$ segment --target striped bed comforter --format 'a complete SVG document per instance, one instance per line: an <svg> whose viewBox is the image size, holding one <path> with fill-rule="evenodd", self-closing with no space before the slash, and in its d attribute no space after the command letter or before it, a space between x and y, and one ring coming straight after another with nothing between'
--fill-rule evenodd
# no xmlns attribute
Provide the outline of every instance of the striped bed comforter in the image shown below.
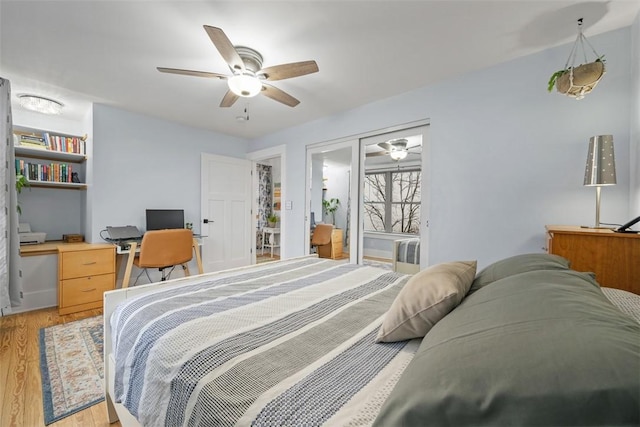
<svg viewBox="0 0 640 427"><path fill-rule="evenodd" d="M374 340L385 313L409 276L374 268L314 258L302 258L271 263L208 277L202 276L170 289L146 294L121 304L111 318L116 373L115 396L144 426L230 426L234 425L269 426L370 425L418 346L420 340L376 345Z"/></svg>

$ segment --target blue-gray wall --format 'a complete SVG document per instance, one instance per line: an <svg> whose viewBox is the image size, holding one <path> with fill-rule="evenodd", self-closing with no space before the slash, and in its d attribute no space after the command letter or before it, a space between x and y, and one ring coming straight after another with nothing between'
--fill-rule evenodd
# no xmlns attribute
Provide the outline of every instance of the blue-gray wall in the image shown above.
<svg viewBox="0 0 640 427"><path fill-rule="evenodd" d="M84 123L66 123L62 118L48 119L17 112L14 116L16 124L76 134L89 133L94 150L88 166L91 186L85 194L48 192L42 197L21 197L25 219L42 231L54 220L53 234L84 231L66 229L66 223L81 223L89 241L99 241L98 232L108 225L134 224L144 228L144 208L185 208L187 221L196 223L200 216L200 153L205 152L243 158L246 153L286 143L287 195L294 209L288 211L285 232L287 256L302 255L305 247L304 233L305 171L306 145L423 119L430 119L431 169L428 176L431 183L430 208L430 264L453 259L478 259L481 265L515 253L543 251L545 224L593 224L595 189L581 186L589 136L609 133L614 135L619 185L603 189L602 222L621 223L640 213L640 104L640 22L637 16L632 26L588 39L607 59L607 73L595 91L580 101L545 91L548 75L566 62L570 44L468 74L251 141L185 126L102 105L95 105ZM86 197L84 216L76 208L54 218L47 212L65 212L65 206L77 206L76 198Z"/></svg>
<svg viewBox="0 0 640 427"><path fill-rule="evenodd" d="M100 241L99 232L109 225L135 225L145 229L145 208L185 209L185 222L194 222L194 232L200 231L200 164L202 152L232 157L245 158L248 144L246 140L205 130L187 127L174 123L102 105L93 105L93 178L88 191L89 227L89 231L93 241Z"/></svg>
<svg viewBox="0 0 640 427"><path fill-rule="evenodd" d="M545 244L544 224L593 224L595 213L595 189L582 186L589 137L600 134L614 134L619 185L603 189L601 222L619 223L628 220L630 185L631 49L632 28L622 29L590 38L591 44L607 57L607 73L595 91L581 101L545 91L549 75L566 62L571 45L565 45L370 104L251 141L250 151L287 143L287 195L293 203L284 234L290 256L303 254L304 240L300 231L304 226L304 169L299 162L308 144L331 140L422 119L430 119L431 168L429 175L431 198L422 202L430 204L429 264L456 259L478 259L480 266L515 253L542 252Z"/></svg>

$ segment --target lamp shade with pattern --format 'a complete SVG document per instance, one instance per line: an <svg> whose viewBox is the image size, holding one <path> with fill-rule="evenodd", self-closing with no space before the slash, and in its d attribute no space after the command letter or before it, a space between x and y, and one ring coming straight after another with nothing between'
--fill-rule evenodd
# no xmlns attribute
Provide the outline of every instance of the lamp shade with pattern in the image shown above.
<svg viewBox="0 0 640 427"><path fill-rule="evenodd" d="M596 221L595 228L600 228L600 186L616 185L616 174L614 148L612 135L599 135L590 138L584 181L585 186L596 186Z"/></svg>

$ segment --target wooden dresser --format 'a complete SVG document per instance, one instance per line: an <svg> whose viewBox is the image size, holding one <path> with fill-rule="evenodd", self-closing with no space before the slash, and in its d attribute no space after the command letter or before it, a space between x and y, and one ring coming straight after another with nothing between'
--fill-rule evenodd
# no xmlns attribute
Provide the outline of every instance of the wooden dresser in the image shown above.
<svg viewBox="0 0 640 427"><path fill-rule="evenodd" d="M79 244L58 247L58 306L59 314L67 314L90 309L103 307L103 292L115 289L116 271L116 249L114 245L108 244Z"/></svg>
<svg viewBox="0 0 640 427"><path fill-rule="evenodd" d="M561 256L571 261L571 268L578 271L592 272L596 273L596 279L601 286L620 289L640 294L640 234L632 233L617 233L608 229L598 229L584 228L577 226L567 226L547 225L548 253Z"/></svg>

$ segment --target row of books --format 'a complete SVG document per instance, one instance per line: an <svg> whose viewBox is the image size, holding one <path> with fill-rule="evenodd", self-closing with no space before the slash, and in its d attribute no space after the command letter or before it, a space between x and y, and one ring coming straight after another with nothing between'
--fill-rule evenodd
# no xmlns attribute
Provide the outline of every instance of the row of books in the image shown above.
<svg viewBox="0 0 640 427"><path fill-rule="evenodd" d="M71 183L73 175L71 164L61 163L42 164L36 163L30 163L20 159L16 159L16 173L26 176L29 181L65 182Z"/></svg>
<svg viewBox="0 0 640 427"><path fill-rule="evenodd" d="M25 147L47 150L69 153L82 154L86 154L86 142L83 138L57 135L52 135L47 132L44 132L40 134L34 133L15 132L14 135L14 146L27 146Z"/></svg>

